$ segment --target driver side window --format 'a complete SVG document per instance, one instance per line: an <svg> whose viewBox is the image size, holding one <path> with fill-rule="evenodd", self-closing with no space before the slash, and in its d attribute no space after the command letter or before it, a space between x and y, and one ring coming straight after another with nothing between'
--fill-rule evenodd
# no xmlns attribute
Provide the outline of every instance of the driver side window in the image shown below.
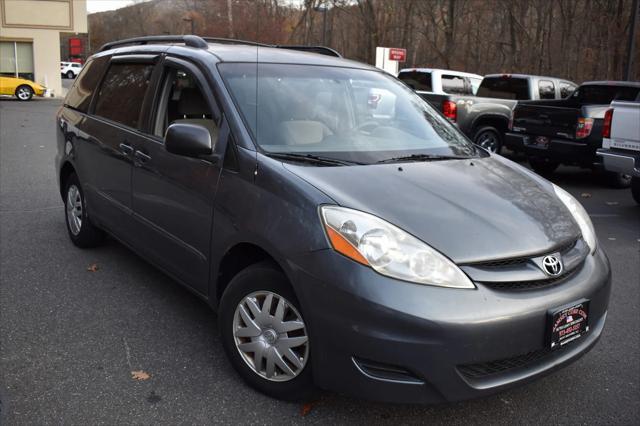
<svg viewBox="0 0 640 426"><path fill-rule="evenodd" d="M212 144L215 145L218 137L219 130L216 119L213 115L201 88L194 77L187 71L171 68L167 69L162 86L162 92L159 104L154 127L154 135L163 138L168 127L172 124L179 123L200 125L210 131Z"/></svg>

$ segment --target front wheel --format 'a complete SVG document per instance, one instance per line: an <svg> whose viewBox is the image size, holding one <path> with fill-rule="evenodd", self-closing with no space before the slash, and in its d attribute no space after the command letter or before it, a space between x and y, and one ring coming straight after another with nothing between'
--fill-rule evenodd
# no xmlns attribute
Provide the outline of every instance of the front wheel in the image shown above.
<svg viewBox="0 0 640 426"><path fill-rule="evenodd" d="M299 304L284 274L271 263L263 262L248 267L236 275L225 290L220 304L219 325L225 351L235 369L248 384L261 392L278 399L299 401L312 397L315 389L313 384L309 352L310 340L309 333Z"/></svg>
<svg viewBox="0 0 640 426"><path fill-rule="evenodd" d="M15 92L15 96L21 101L28 101L33 97L34 93L33 89L30 87L26 85L22 85L18 87L17 87Z"/></svg>
<svg viewBox="0 0 640 426"><path fill-rule="evenodd" d="M87 214L86 201L77 175L73 174L66 178L64 196L65 203L65 216L68 233L70 238L75 245L82 248L86 248L98 246L104 240L104 232L93 224L90 220Z"/></svg>
<svg viewBox="0 0 640 426"><path fill-rule="evenodd" d="M631 181L631 191L633 198L634 199L636 203L640 204L640 177L633 177Z"/></svg>
<svg viewBox="0 0 640 426"><path fill-rule="evenodd" d="M486 126L478 129L474 136L474 143L480 146L493 153L499 153L502 147L502 137L500 133L496 128L490 126Z"/></svg>

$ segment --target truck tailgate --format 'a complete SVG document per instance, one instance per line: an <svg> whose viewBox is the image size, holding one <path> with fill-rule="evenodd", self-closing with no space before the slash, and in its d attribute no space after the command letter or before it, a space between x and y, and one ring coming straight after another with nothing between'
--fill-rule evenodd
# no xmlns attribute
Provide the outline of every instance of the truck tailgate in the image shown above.
<svg viewBox="0 0 640 426"><path fill-rule="evenodd" d="M516 106L513 115L513 130L517 132L525 133L538 136L557 137L570 139L574 139L577 120L581 115L581 109L577 108L544 105L526 104L521 103Z"/></svg>

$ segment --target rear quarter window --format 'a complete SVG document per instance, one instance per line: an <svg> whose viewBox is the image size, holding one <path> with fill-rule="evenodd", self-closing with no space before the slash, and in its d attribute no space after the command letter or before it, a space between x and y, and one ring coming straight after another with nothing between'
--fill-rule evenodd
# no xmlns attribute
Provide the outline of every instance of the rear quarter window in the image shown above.
<svg viewBox="0 0 640 426"><path fill-rule="evenodd" d="M89 60L83 68L67 95L63 104L66 106L82 112L87 112L91 101L92 96L103 74L104 68L108 62L109 56L103 56Z"/></svg>
<svg viewBox="0 0 640 426"><path fill-rule="evenodd" d="M137 128L144 98L149 85L154 65L150 64L120 63L112 63L108 70L98 93L94 113L96 115L132 128Z"/></svg>
<svg viewBox="0 0 640 426"><path fill-rule="evenodd" d="M471 88L465 83L465 79L463 77L451 75L442 75L442 87L444 92L448 94L468 95L472 94Z"/></svg>
<svg viewBox="0 0 640 426"><path fill-rule="evenodd" d="M399 74L398 78L414 90L430 92L432 91L432 77L430 72L410 71L406 71Z"/></svg>
<svg viewBox="0 0 640 426"><path fill-rule="evenodd" d="M549 80L540 80L538 83L538 87L539 95L540 99L555 99L555 86L553 82Z"/></svg>
<svg viewBox="0 0 640 426"><path fill-rule="evenodd" d="M523 100L527 100L530 98L528 80L524 78L515 78L507 76L484 78L477 92L477 96L502 99Z"/></svg>

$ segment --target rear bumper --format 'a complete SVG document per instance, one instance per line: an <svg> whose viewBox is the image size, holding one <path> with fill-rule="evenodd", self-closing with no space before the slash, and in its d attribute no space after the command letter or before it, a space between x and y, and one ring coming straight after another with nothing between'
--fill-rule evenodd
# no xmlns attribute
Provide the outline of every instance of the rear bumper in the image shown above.
<svg viewBox="0 0 640 426"><path fill-rule="evenodd" d="M599 248L595 255L588 257L580 271L566 281L553 287L518 292L495 290L478 283L477 290L448 289L407 283L386 278L329 250L313 253L309 271L303 266L294 269L293 283L309 325L312 342L312 366L316 383L323 388L363 398L404 403L436 403L481 397L533 380L574 361L594 346L604 328L610 289L610 271L606 256ZM548 312L582 299L590 299L590 332L556 352L547 349ZM504 366L492 371L497 364Z"/></svg>
<svg viewBox="0 0 640 426"><path fill-rule="evenodd" d="M640 177L640 152L636 152L607 149L598 149L597 154L602 160L605 170L628 174L636 177Z"/></svg>
<svg viewBox="0 0 640 426"><path fill-rule="evenodd" d="M512 150L525 153L529 157L544 158L565 164L578 165L585 167L590 167L601 162L600 158L596 154L597 149L601 146L601 141L592 138L576 141L561 139L550 139L547 148L540 148L528 143L537 136L509 132L505 134L505 146Z"/></svg>

